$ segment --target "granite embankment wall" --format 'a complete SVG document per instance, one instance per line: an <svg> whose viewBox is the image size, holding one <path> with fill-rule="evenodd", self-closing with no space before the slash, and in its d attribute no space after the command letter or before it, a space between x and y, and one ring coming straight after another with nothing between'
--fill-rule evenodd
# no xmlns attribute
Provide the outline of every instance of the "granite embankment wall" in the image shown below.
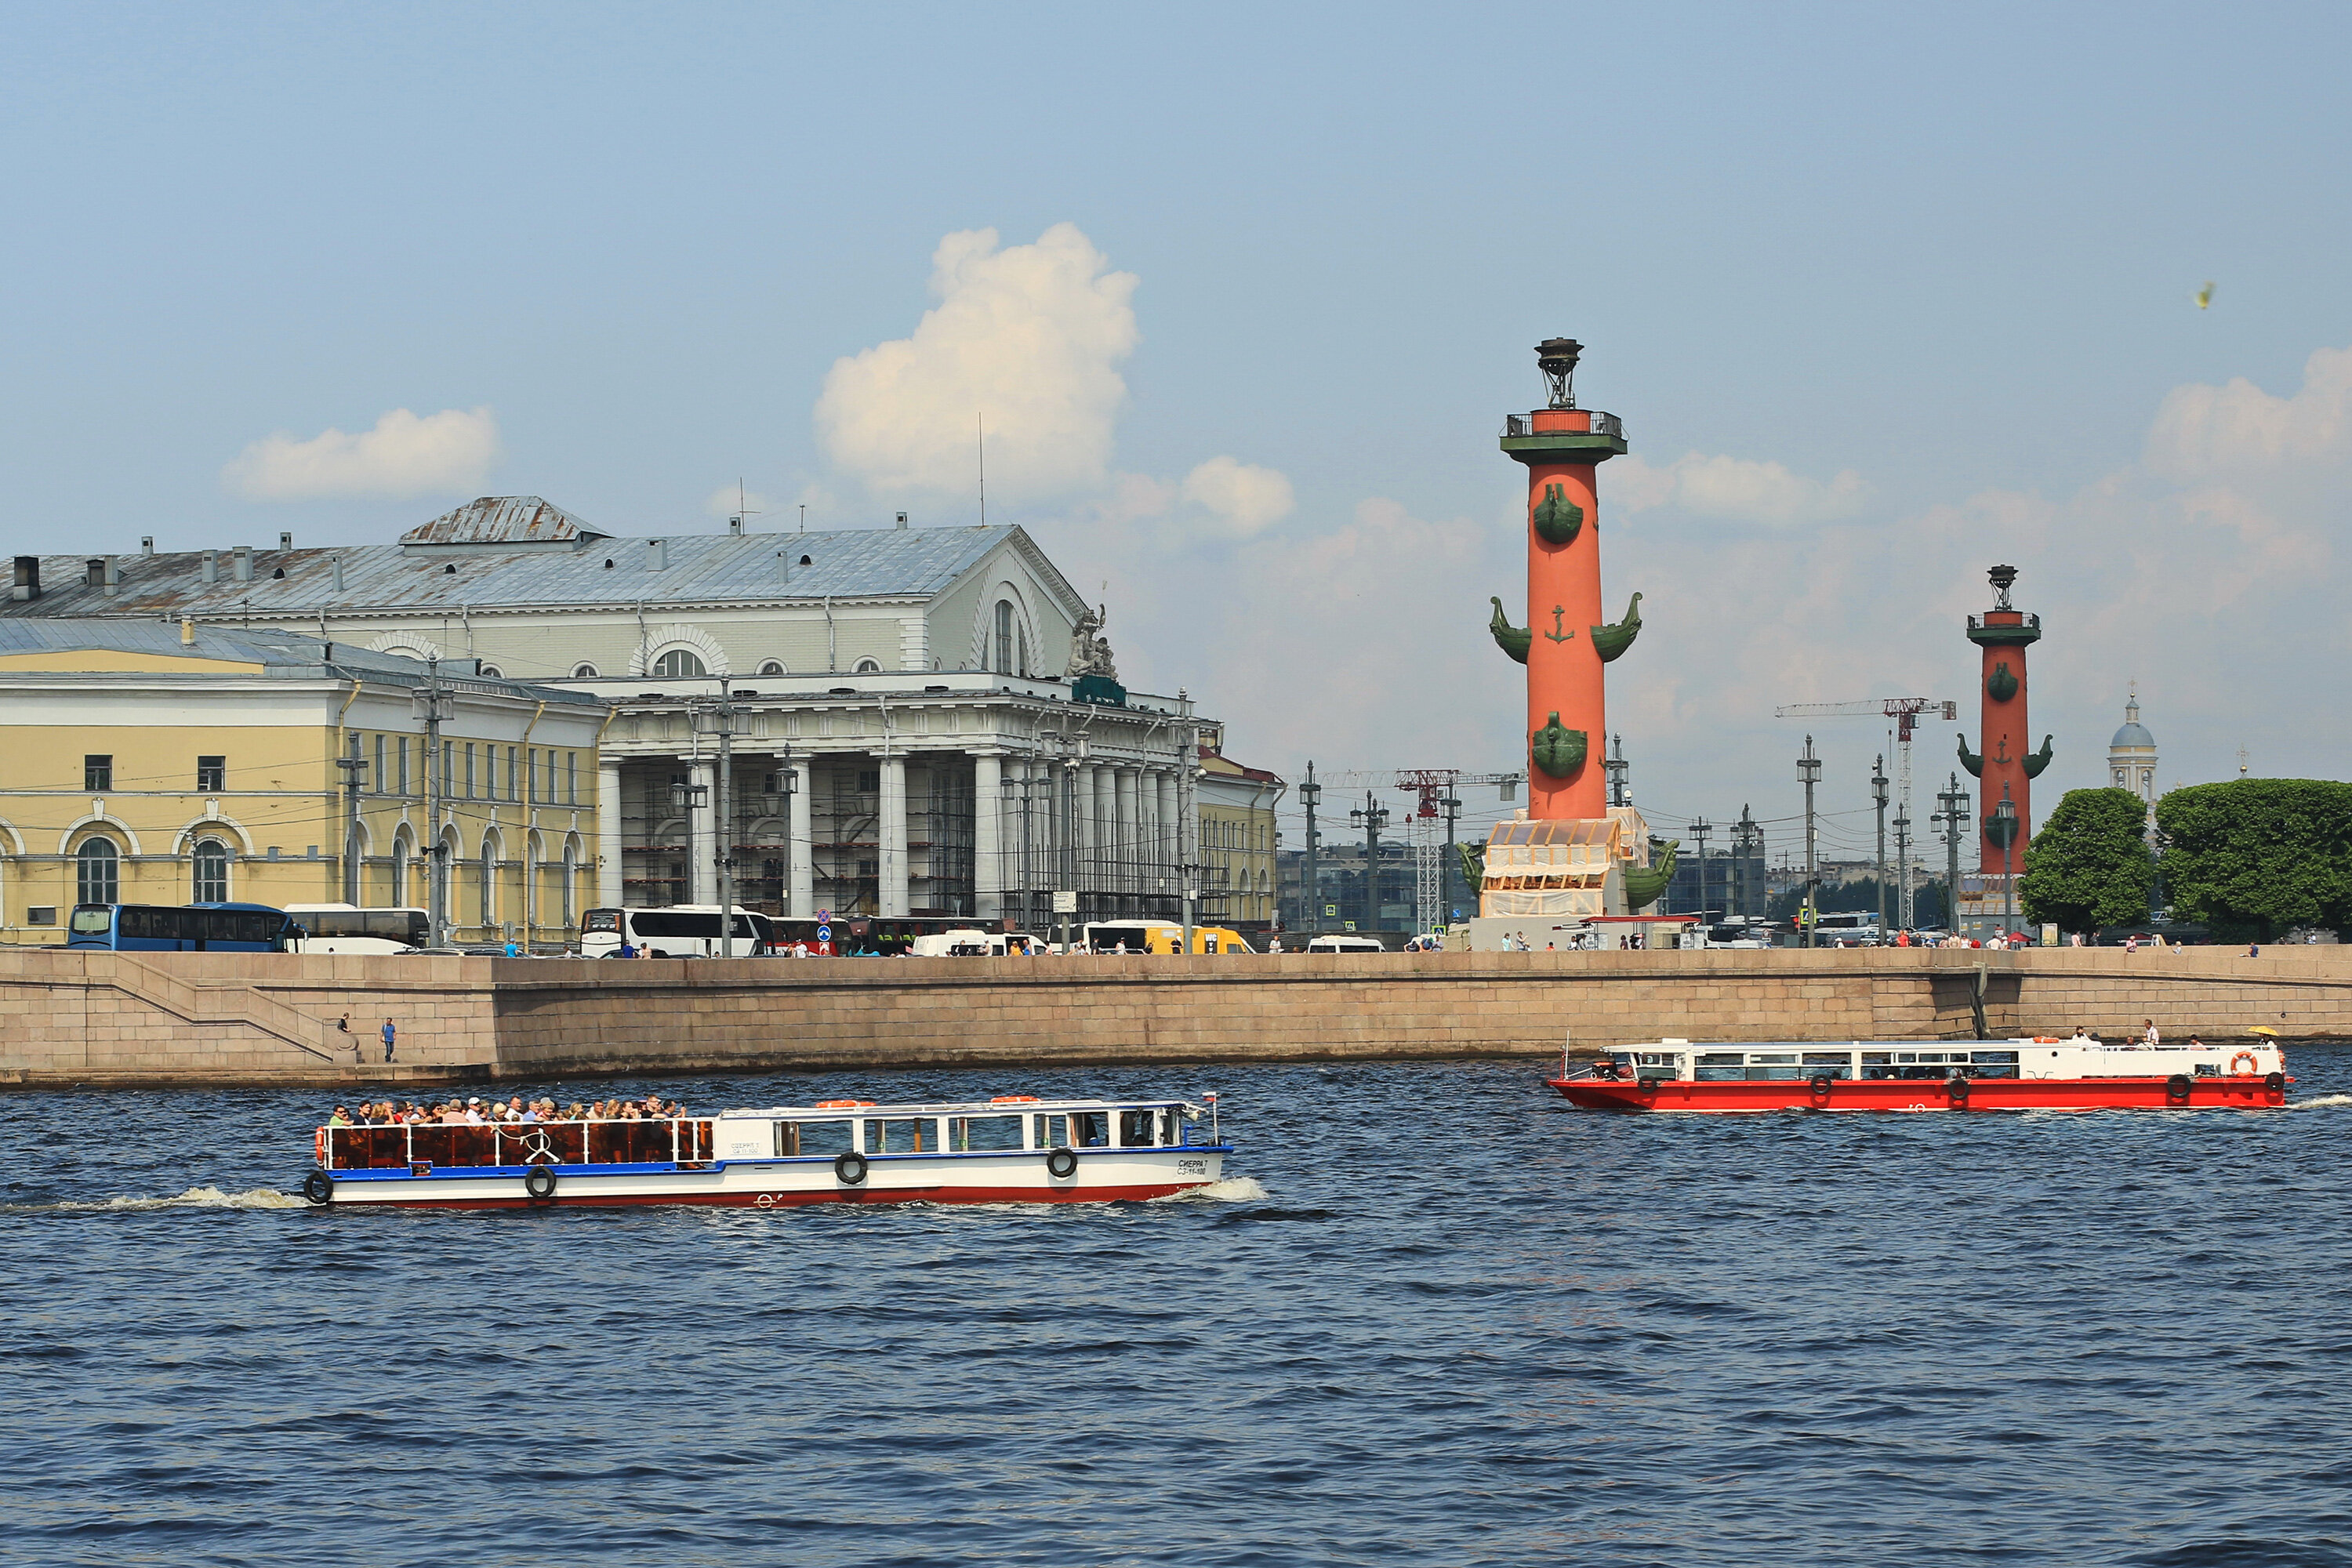
<svg viewBox="0 0 2352 1568"><path fill-rule="evenodd" d="M2271 948L2251 959L2241 950L1961 952L1898 950L997 960L590 961L206 954L166 956L0 948L0 1086L448 1082L667 1071L1527 1056L1644 1038L1969 1038L1980 1003L1990 1034L2136 1033L2149 1016L2169 1032L2237 1038L2260 1023L2291 1038L2352 1038L2352 948ZM376 1040L385 1016L398 1027L398 1060L387 1073Z"/></svg>

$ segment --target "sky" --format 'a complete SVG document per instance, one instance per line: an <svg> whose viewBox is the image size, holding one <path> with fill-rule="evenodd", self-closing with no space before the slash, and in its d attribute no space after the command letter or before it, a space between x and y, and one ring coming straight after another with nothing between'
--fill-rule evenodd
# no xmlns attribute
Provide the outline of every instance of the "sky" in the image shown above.
<svg viewBox="0 0 2352 1568"><path fill-rule="evenodd" d="M1959 700L1962 721L1922 729L1916 818L1975 725L1975 653L1960 632L1996 561L2020 567L2017 603L2043 616L2030 700L2057 752L2035 800L2095 784L2133 681L2171 784L2344 771L2348 566L2336 548L2352 489L2351 12L2330 6L51 6L0 5L0 456L8 552L383 540L478 493L535 493L623 534L721 530L741 484L761 529L974 522L984 426L990 521L1024 524L1108 620L1129 686L1190 693L1227 723L1230 753L1291 776L1520 766L1521 676L1486 636L1489 595L1523 600L1522 471L1496 448L1502 417L1541 402L1530 345L1557 334L1586 343L1580 400L1623 417L1632 451L1600 472L1606 595L1643 593L1642 641L1611 668L1611 721L1654 829L1754 812L1791 848L1803 726L1775 706L1910 695ZM1832 853L1862 848L1881 721L1815 721Z"/></svg>

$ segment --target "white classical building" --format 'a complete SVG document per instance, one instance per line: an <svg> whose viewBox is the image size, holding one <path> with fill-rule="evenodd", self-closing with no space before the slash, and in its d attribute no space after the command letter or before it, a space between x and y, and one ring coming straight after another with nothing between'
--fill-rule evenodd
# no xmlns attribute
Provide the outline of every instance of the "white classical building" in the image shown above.
<svg viewBox="0 0 2352 1568"><path fill-rule="evenodd" d="M599 749L597 894L608 906L716 901L723 808L740 902L784 914L1006 917L1042 926L1055 889L1077 892L1081 917L1173 913L1200 852L1195 800L1202 723L1188 700L1129 693L1118 684L1097 617L1021 528L1003 526L745 533L625 539L604 532L535 496L479 499L383 545L226 550L16 558L16 592L0 615L117 616L284 626L343 644L439 661L443 669L586 690L612 704ZM719 778L721 727L732 765ZM707 714L725 691L732 715Z"/></svg>
<svg viewBox="0 0 2352 1568"><path fill-rule="evenodd" d="M2151 811L2158 797L2157 776L2158 763L2157 744L2150 731L2142 725L2135 689L2127 700L2125 722L2111 738L2108 759L2111 787L2126 789L2141 797Z"/></svg>

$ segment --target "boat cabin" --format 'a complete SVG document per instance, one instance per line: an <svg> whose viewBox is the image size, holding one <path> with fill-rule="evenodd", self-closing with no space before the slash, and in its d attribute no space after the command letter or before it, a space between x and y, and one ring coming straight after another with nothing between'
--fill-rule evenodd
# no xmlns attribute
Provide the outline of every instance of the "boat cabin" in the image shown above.
<svg viewBox="0 0 2352 1568"><path fill-rule="evenodd" d="M1943 1043L1929 1048L1916 1042L1760 1042L1702 1043L1670 1039L1606 1053L1595 1066L1601 1077L1660 1081L1774 1081L1920 1079L2160 1078L2178 1073L2207 1077L2273 1068L2274 1053L2232 1052L2218 1045L2168 1047L2152 1049L2067 1040L2016 1040Z"/></svg>
<svg viewBox="0 0 2352 1568"><path fill-rule="evenodd" d="M1199 1112L1183 1102L1038 1101L1034 1097L1006 1097L983 1104L877 1105L870 1102L822 1102L819 1106L726 1110L717 1120L718 1150L723 1159L832 1159L847 1152L869 1155L1010 1152L1058 1150L1193 1147L1192 1122Z"/></svg>

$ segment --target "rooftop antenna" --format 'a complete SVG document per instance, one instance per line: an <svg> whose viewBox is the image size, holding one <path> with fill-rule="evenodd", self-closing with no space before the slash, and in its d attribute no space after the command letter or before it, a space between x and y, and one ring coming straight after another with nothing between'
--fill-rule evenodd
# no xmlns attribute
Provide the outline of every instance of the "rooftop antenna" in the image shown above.
<svg viewBox="0 0 2352 1568"><path fill-rule="evenodd" d="M745 524L748 517L763 514L748 507L742 478L739 475L739 505L737 512L730 520L730 532L740 536L745 531Z"/></svg>
<svg viewBox="0 0 2352 1568"><path fill-rule="evenodd" d="M979 439L979 502L981 525L986 527L985 502L985 444L984 414L976 413Z"/></svg>
<svg viewBox="0 0 2352 1568"><path fill-rule="evenodd" d="M807 508L806 503L800 503L798 508L799 515L799 532L805 533L805 515Z"/></svg>

